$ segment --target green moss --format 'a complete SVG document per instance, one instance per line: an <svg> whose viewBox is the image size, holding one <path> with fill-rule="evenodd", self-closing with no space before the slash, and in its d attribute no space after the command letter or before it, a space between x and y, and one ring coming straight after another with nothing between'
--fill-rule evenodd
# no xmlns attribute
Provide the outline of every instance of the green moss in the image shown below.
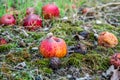
<svg viewBox="0 0 120 80"><path fill-rule="evenodd" d="M66 32L64 34L70 35L74 33L79 32L83 30L79 25L77 26L78 25L73 25L68 23L62 22L58 23L54 23L54 24L50 31L54 33ZM56 35L57 35L57 34L56 33Z"/></svg>
<svg viewBox="0 0 120 80"><path fill-rule="evenodd" d="M94 24L93 27L95 29L99 32L106 31L114 33L117 31L119 31L119 28L117 27L112 26L109 24L99 24L101 25Z"/></svg>
<svg viewBox="0 0 120 80"><path fill-rule="evenodd" d="M48 67L49 65L49 60L47 59L37 59L33 61L32 60L31 66L36 67L42 68L43 67Z"/></svg>
<svg viewBox="0 0 120 80"><path fill-rule="evenodd" d="M84 55L75 53L73 54L68 58L67 59L69 60L65 60L64 65L72 65L78 67L86 67L92 70L106 70L109 66L109 58L107 57L103 57L102 55L98 54L90 54Z"/></svg>
<svg viewBox="0 0 120 80"><path fill-rule="evenodd" d="M45 67L41 69L43 74L45 73L48 74L52 74L53 72L54 71L50 68Z"/></svg>
<svg viewBox="0 0 120 80"><path fill-rule="evenodd" d="M7 43L9 44L0 45L0 52L10 51L9 50L16 47L17 45L13 43Z"/></svg>
<svg viewBox="0 0 120 80"><path fill-rule="evenodd" d="M63 66L71 66L72 65L76 67L80 67L81 66L81 62L77 59L75 58L77 57L72 57L70 58L66 58L62 63Z"/></svg>
<svg viewBox="0 0 120 80"><path fill-rule="evenodd" d="M31 56L29 52L25 50L23 51L11 53L6 55L6 62L10 64L12 63L13 65L13 63L16 64L20 62L27 61L29 61L31 58Z"/></svg>
<svg viewBox="0 0 120 80"><path fill-rule="evenodd" d="M16 75L14 77L15 80L33 80L33 76L31 75L29 71L23 71L16 73Z"/></svg>

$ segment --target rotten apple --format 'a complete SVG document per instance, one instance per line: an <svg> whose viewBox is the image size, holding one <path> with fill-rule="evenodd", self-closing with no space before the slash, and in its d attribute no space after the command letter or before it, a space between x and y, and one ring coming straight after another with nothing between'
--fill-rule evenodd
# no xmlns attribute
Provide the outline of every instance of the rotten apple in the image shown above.
<svg viewBox="0 0 120 80"><path fill-rule="evenodd" d="M112 55L110 59L110 63L116 67L116 68L119 67L120 67L120 53L116 53Z"/></svg>
<svg viewBox="0 0 120 80"><path fill-rule="evenodd" d="M54 18L59 17L60 12L59 14L59 8L54 4L46 4L48 5L44 5L42 8L42 14L45 19L50 19Z"/></svg>
<svg viewBox="0 0 120 80"><path fill-rule="evenodd" d="M17 22L16 21L13 15L9 14L7 14L3 15L0 19L0 24L9 25L13 25Z"/></svg>
<svg viewBox="0 0 120 80"><path fill-rule="evenodd" d="M51 33L48 34L49 36L40 43L39 50L42 55L47 58L56 57L60 58L64 57L67 53L67 46L64 40L60 38L58 38L52 35L49 35Z"/></svg>
<svg viewBox="0 0 120 80"><path fill-rule="evenodd" d="M38 15L34 14L29 14L31 15L26 16L25 20L24 18L23 26L27 29L31 31L33 31L41 27L42 25L42 20Z"/></svg>
<svg viewBox="0 0 120 80"><path fill-rule="evenodd" d="M115 47L118 43L118 41L117 37L113 34L109 32L101 32L98 37L98 44L101 46L108 47L106 48L111 48Z"/></svg>

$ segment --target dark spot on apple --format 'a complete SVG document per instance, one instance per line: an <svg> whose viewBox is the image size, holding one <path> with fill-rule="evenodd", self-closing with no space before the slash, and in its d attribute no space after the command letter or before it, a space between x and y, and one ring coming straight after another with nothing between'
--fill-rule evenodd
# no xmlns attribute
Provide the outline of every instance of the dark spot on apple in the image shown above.
<svg viewBox="0 0 120 80"><path fill-rule="evenodd" d="M53 38L56 42L60 42L60 39L58 38Z"/></svg>

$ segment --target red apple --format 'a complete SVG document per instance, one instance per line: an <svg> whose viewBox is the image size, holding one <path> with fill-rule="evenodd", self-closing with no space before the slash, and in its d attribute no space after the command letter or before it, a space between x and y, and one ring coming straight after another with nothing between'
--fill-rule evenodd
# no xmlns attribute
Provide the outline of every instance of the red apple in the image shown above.
<svg viewBox="0 0 120 80"><path fill-rule="evenodd" d="M25 28L31 31L33 31L41 27L42 25L42 20L38 15L34 14L29 14L31 15L26 16L25 20L24 18L23 26L25 26Z"/></svg>
<svg viewBox="0 0 120 80"><path fill-rule="evenodd" d="M82 14L87 14L90 10L90 8L83 8L82 10Z"/></svg>
<svg viewBox="0 0 120 80"><path fill-rule="evenodd" d="M56 36L50 35L52 36L49 36L40 43L39 50L42 55L47 58L56 57L60 58L64 57L67 53L67 46L64 40L60 38L54 37Z"/></svg>
<svg viewBox="0 0 120 80"><path fill-rule="evenodd" d="M52 4L46 4L48 5L44 5L42 8L42 14L45 19L51 19L57 17L59 17L59 9L56 5Z"/></svg>
<svg viewBox="0 0 120 80"><path fill-rule="evenodd" d="M72 9L76 9L76 5L74 4L72 4Z"/></svg>
<svg viewBox="0 0 120 80"><path fill-rule="evenodd" d="M120 53L116 53L112 55L110 59L110 63L116 67L116 68L119 67L120 67Z"/></svg>
<svg viewBox="0 0 120 80"><path fill-rule="evenodd" d="M7 44L7 42L4 38L0 38L0 45Z"/></svg>
<svg viewBox="0 0 120 80"><path fill-rule="evenodd" d="M26 9L26 15L33 14L35 13L35 9L32 7L30 7Z"/></svg>
<svg viewBox="0 0 120 80"><path fill-rule="evenodd" d="M5 14L7 15L3 15L0 19L0 24L9 25L13 25L17 22L16 21L13 15L9 14Z"/></svg>

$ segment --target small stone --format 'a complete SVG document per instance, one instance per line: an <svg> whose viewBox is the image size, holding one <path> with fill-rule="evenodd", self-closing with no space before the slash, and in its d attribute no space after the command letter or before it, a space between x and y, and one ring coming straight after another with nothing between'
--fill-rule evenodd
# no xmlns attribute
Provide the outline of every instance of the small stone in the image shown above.
<svg viewBox="0 0 120 80"><path fill-rule="evenodd" d="M71 78L73 76L68 74L67 77L67 78Z"/></svg>
<svg viewBox="0 0 120 80"><path fill-rule="evenodd" d="M98 20L96 20L96 24L102 24L102 21Z"/></svg>
<svg viewBox="0 0 120 80"><path fill-rule="evenodd" d="M66 16L61 19L66 21L67 19L68 21L68 17Z"/></svg>
<svg viewBox="0 0 120 80"><path fill-rule="evenodd" d="M38 47L33 47L32 50L38 50Z"/></svg>

